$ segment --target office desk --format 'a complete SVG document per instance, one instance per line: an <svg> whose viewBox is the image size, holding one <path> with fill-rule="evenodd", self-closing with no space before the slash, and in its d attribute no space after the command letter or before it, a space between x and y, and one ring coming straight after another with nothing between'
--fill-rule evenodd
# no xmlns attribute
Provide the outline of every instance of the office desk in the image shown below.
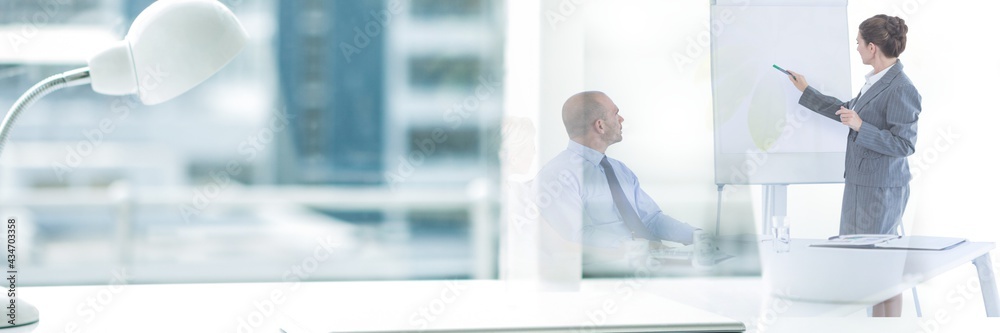
<svg viewBox="0 0 1000 333"><path fill-rule="evenodd" d="M844 315L875 304L910 289L923 282L966 263L972 263L976 266L987 315L991 317L1000 317L1000 301L989 252L996 247L993 243L965 242L951 249L939 251L908 250L826 248L809 246L823 240L793 239L789 253L774 253L771 240L760 243L763 275L767 291L774 297L770 302L785 302L789 309L787 315L800 316Z"/></svg>
<svg viewBox="0 0 1000 333"><path fill-rule="evenodd" d="M576 330L595 332L640 332L681 330L687 332L742 332L745 326L740 322L681 304L647 292L643 281L615 280L583 281L580 293L539 293L511 289L505 282L490 280L460 280L456 281L412 281L203 284L104 286L22 287L23 298L39 307L41 321L32 328L40 332L276 332L282 330L291 333L410 331L443 332L472 331L487 332L522 331L542 332Z"/></svg>
<svg viewBox="0 0 1000 333"><path fill-rule="evenodd" d="M931 323L921 318L910 317L908 318L794 318L782 320L758 331L758 333L798 332L819 333L909 333L920 332L924 333L941 332L1000 332L1000 318L983 318L966 321L958 321L945 325Z"/></svg>

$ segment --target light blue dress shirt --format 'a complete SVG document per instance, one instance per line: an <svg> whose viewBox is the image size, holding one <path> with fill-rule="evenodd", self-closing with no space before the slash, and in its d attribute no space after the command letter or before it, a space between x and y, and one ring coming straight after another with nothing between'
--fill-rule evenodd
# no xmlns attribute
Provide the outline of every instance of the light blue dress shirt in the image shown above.
<svg viewBox="0 0 1000 333"><path fill-rule="evenodd" d="M607 179L600 164L604 154L570 140L568 147L543 167L533 185L540 214L544 221L568 240L581 241L586 247L617 248L622 246L624 241L631 240L631 232L616 208ZM647 228L660 239L687 244L692 244L694 228L665 214L648 194L643 191L635 174L621 162L609 157L609 161L629 202Z"/></svg>

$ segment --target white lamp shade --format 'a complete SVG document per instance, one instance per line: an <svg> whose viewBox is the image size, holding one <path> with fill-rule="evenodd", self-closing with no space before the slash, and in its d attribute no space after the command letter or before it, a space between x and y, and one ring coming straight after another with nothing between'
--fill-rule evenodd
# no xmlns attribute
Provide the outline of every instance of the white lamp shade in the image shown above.
<svg viewBox="0 0 1000 333"><path fill-rule="evenodd" d="M142 103L147 105L158 104L176 97L207 79L231 61L243 48L248 37L244 29L231 11L216 0L160 0L155 2L137 16L124 40L94 56L89 62L92 87L96 92L111 95L123 95L137 93Z"/></svg>

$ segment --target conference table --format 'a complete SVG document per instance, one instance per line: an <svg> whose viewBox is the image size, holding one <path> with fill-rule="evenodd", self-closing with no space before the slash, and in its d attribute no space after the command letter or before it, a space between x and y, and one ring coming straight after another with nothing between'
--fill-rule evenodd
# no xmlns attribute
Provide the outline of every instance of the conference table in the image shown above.
<svg viewBox="0 0 1000 333"><path fill-rule="evenodd" d="M986 315L990 317L1000 317L1000 298L989 251L995 249L995 244L990 242L964 242L945 250L868 249L816 247L811 245L823 243L822 239L792 239L788 252L780 253L774 251L773 240L762 241L760 247L762 268L768 304L782 303L783 316L835 316L846 315L881 302L962 265L971 263L976 267ZM774 306L765 304L766 309Z"/></svg>

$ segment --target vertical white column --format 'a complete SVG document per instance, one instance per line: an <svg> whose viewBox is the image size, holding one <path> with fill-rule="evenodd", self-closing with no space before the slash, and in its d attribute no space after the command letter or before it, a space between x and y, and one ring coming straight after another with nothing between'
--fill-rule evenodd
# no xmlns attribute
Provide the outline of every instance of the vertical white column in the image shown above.
<svg viewBox="0 0 1000 333"><path fill-rule="evenodd" d="M504 106L502 126L507 126L511 119L519 119L537 129L539 109L539 72L540 22L538 18L541 5L533 1L506 1L506 38L504 50ZM499 278L511 284L524 285L537 281L537 260L538 256L537 239L537 210L532 214L528 214L530 207L524 203L524 199L531 196L528 191L530 178L515 175L512 171L511 160L501 156L501 181L500 185L501 205L499 248ZM535 167L529 170L532 177L537 170L538 160L537 153L532 153L531 162ZM503 139L502 146L506 147L512 139L507 131L502 131ZM537 147L538 142L536 137L522 139L528 140L525 144Z"/></svg>
<svg viewBox="0 0 1000 333"><path fill-rule="evenodd" d="M578 288L582 273L580 244L568 244L543 223L534 200L538 195L533 190L533 177L538 168L565 148L567 139L561 117L561 107L566 98L584 88L584 17L582 10L583 0L543 0L539 2L525 1L507 1L507 37L505 51L505 120L527 120L532 128L532 138L526 138L534 145L530 175L512 173L512 166L501 157L503 205L500 246L500 278L513 284L535 288L569 290Z"/></svg>

